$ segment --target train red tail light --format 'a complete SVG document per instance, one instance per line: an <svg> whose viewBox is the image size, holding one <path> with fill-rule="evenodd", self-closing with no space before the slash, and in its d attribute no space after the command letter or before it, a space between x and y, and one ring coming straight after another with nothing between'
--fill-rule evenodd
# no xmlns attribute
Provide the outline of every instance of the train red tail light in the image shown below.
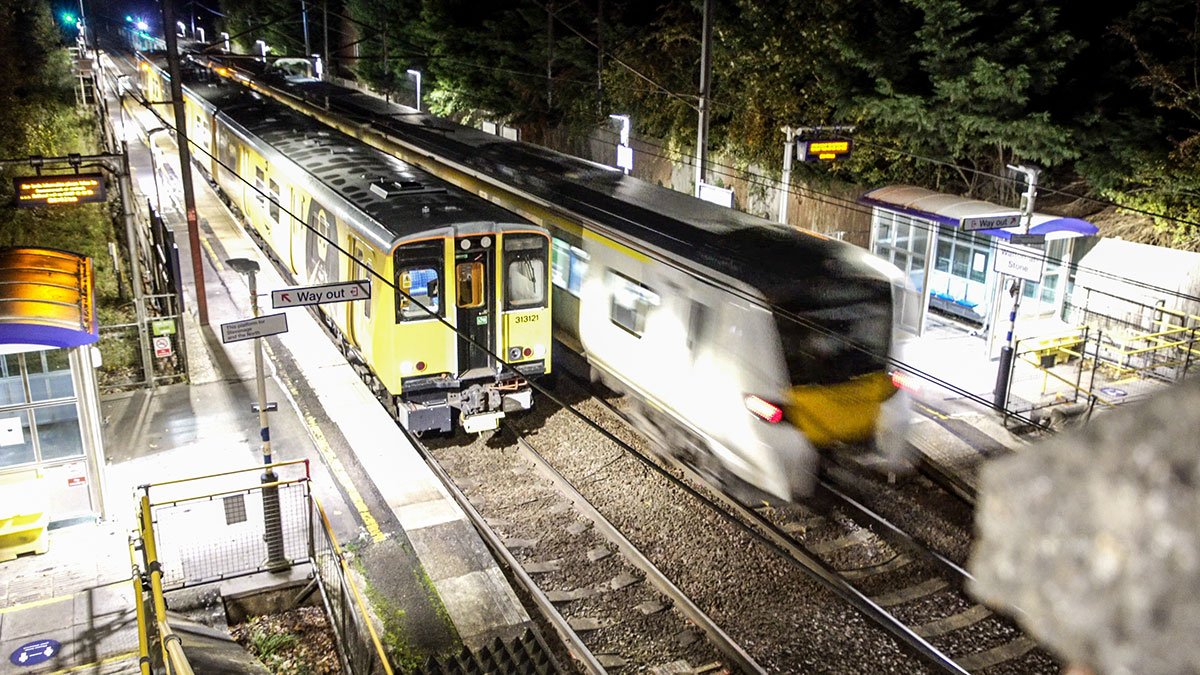
<svg viewBox="0 0 1200 675"><path fill-rule="evenodd" d="M783 410L778 406L754 395L747 395L743 401L748 411L767 422L772 423L777 423L781 421L783 417Z"/></svg>
<svg viewBox="0 0 1200 675"><path fill-rule="evenodd" d="M896 370L891 373L891 380L894 387L915 394L921 394L921 382L919 378L913 374L900 370Z"/></svg>

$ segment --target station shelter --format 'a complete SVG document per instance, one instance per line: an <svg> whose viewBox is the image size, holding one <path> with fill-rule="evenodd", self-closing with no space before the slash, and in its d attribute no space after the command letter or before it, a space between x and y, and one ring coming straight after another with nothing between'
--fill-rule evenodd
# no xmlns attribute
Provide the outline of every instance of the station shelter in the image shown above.
<svg viewBox="0 0 1200 675"><path fill-rule="evenodd" d="M857 200L872 208L869 250L899 267L908 282L898 305L900 328L916 336L923 334L930 308L985 330L991 335L1005 330L995 324L1006 322L1012 306L1001 301L1010 296L995 265L1001 251L1021 256L1044 259L1040 282L1024 281L1021 285L1020 317L1060 317L1069 289L1069 271L1076 239L1097 234L1098 228L1089 221L1032 213L1028 234L1045 235L1045 244L1038 248L1010 244L1013 234L1024 234L1024 226L967 231L963 223L985 218L1016 217L1018 210L987 202L905 185L895 185L873 189Z"/></svg>
<svg viewBox="0 0 1200 675"><path fill-rule="evenodd" d="M86 256L50 249L0 248L0 561L17 553L38 552L37 527L57 522L104 517L103 456L98 390L94 370L98 333L93 301L92 261Z"/></svg>

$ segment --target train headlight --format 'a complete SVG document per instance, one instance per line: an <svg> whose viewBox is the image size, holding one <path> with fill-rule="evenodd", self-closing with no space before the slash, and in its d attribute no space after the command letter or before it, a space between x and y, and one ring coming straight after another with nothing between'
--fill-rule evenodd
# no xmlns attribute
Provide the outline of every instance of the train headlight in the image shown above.
<svg viewBox="0 0 1200 675"><path fill-rule="evenodd" d="M400 370L402 375L409 375L413 373L414 368L414 364L409 361L405 361L400 364Z"/></svg>
<svg viewBox="0 0 1200 675"><path fill-rule="evenodd" d="M532 351L533 357L539 359L544 358L546 350L544 345L539 344L534 346Z"/></svg>
<svg viewBox="0 0 1200 675"><path fill-rule="evenodd" d="M921 394L922 386L920 378L913 374L898 369L891 373L891 383L897 388L911 393L918 396Z"/></svg>
<svg viewBox="0 0 1200 675"><path fill-rule="evenodd" d="M747 395L744 400L744 404L748 411L767 422L772 423L777 423L781 421L783 417L783 412L782 408L755 395Z"/></svg>

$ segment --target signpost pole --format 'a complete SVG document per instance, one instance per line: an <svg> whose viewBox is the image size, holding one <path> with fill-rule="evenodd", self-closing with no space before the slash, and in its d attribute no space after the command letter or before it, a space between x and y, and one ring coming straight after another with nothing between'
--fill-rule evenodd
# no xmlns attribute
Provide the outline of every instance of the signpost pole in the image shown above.
<svg viewBox="0 0 1200 675"><path fill-rule="evenodd" d="M278 486L274 485L278 477L270 466L273 462L269 427L261 337L255 337L254 342L254 354L262 455L266 468L261 477L265 527L265 538L268 556L265 567L272 571L287 570L291 566L284 554ZM259 310L256 277L259 267L255 261L243 258L226 261L232 268L247 275L253 317L258 318Z"/></svg>
<svg viewBox="0 0 1200 675"><path fill-rule="evenodd" d="M782 224L787 224L788 203L790 195L791 171L796 130L789 126L785 126L781 129L786 135L781 183L778 222Z"/></svg>
<svg viewBox="0 0 1200 675"><path fill-rule="evenodd" d="M1013 300L1009 321L1009 328L1006 339L1006 343L1001 349L993 401L995 409L1002 412L1006 410L1014 355L1013 348L1016 317L1025 282L1024 278L1016 278L1010 290ZM1028 234L1032 218L1038 178L1040 173L1038 168L1024 165L1018 166L1009 165L1009 169L1024 173L1027 180L1027 189L1023 199L1023 209L1024 233ZM1006 278L1001 275L1001 289Z"/></svg>

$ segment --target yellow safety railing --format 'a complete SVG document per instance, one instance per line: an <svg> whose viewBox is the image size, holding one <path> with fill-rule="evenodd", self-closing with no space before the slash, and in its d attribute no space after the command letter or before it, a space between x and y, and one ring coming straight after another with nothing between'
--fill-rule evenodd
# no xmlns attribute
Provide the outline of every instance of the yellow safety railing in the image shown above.
<svg viewBox="0 0 1200 675"><path fill-rule="evenodd" d="M1182 365L1194 358L1200 358L1200 327L1173 326L1164 330L1150 333L1128 333L1114 340L1120 345L1114 350L1117 361L1104 363L1105 365L1118 373L1128 375L1145 370ZM1165 361L1150 360L1142 365L1130 365L1131 358L1149 355L1168 350L1178 350L1183 352L1183 356L1177 356ZM1150 346L1138 346L1142 342L1150 343Z"/></svg>
<svg viewBox="0 0 1200 675"><path fill-rule="evenodd" d="M307 460L296 460L144 485L138 500L138 527L143 559L142 570L139 574L132 540L131 549L138 602L138 628L142 675L149 675L151 649L160 650L166 672L187 675L192 673L180 639L167 621L164 586L169 590L191 583L205 583L257 570L221 567L221 575L189 572L186 579L178 579L178 562L171 554L170 517L180 507L194 515L203 512L205 502L220 502L225 498L251 491L303 487L304 553L296 550L298 532L289 532L287 564L312 564L331 626L338 638L348 671L354 675L395 675L364 599L353 579L347 557L334 533L324 510L308 488L309 474ZM297 479L279 480L231 490L229 481L218 482L221 489L179 490L180 486L201 485L202 481L304 464L304 475ZM167 497L151 501L151 489L169 488ZM148 587L150 612L142 605L143 587ZM192 563L208 561L206 557L187 557ZM150 642L149 633L156 630L157 642ZM261 528L256 535L268 539ZM194 539L196 533L189 531L188 536ZM170 577L164 584L164 573Z"/></svg>
<svg viewBox="0 0 1200 675"><path fill-rule="evenodd" d="M182 648L181 638L171 628L166 617L166 605L162 590L161 567L157 558L157 551L151 513L151 506L147 490L140 498L139 519L139 528L146 565L146 572L150 579L151 596L158 636L158 640L162 653L162 659L168 675L173 672L183 675L192 675L193 671Z"/></svg>
<svg viewBox="0 0 1200 675"><path fill-rule="evenodd" d="M313 504L319 515L322 528L332 546L334 555L341 573L340 578L350 590L357 613L358 618L365 624L376 656L378 660L368 665L368 670L375 670L369 666L381 667L384 674L394 675L393 671L374 625L369 619L370 615L356 584L352 580L348 563L339 543L331 527L323 508L314 497ZM346 636L342 635L341 639L346 640Z"/></svg>
<svg viewBox="0 0 1200 675"><path fill-rule="evenodd" d="M132 569L132 577L131 582L133 586L139 646L138 653L140 675L151 675L147 623L142 590L142 582L137 563L134 541L131 537L129 544L129 550Z"/></svg>

